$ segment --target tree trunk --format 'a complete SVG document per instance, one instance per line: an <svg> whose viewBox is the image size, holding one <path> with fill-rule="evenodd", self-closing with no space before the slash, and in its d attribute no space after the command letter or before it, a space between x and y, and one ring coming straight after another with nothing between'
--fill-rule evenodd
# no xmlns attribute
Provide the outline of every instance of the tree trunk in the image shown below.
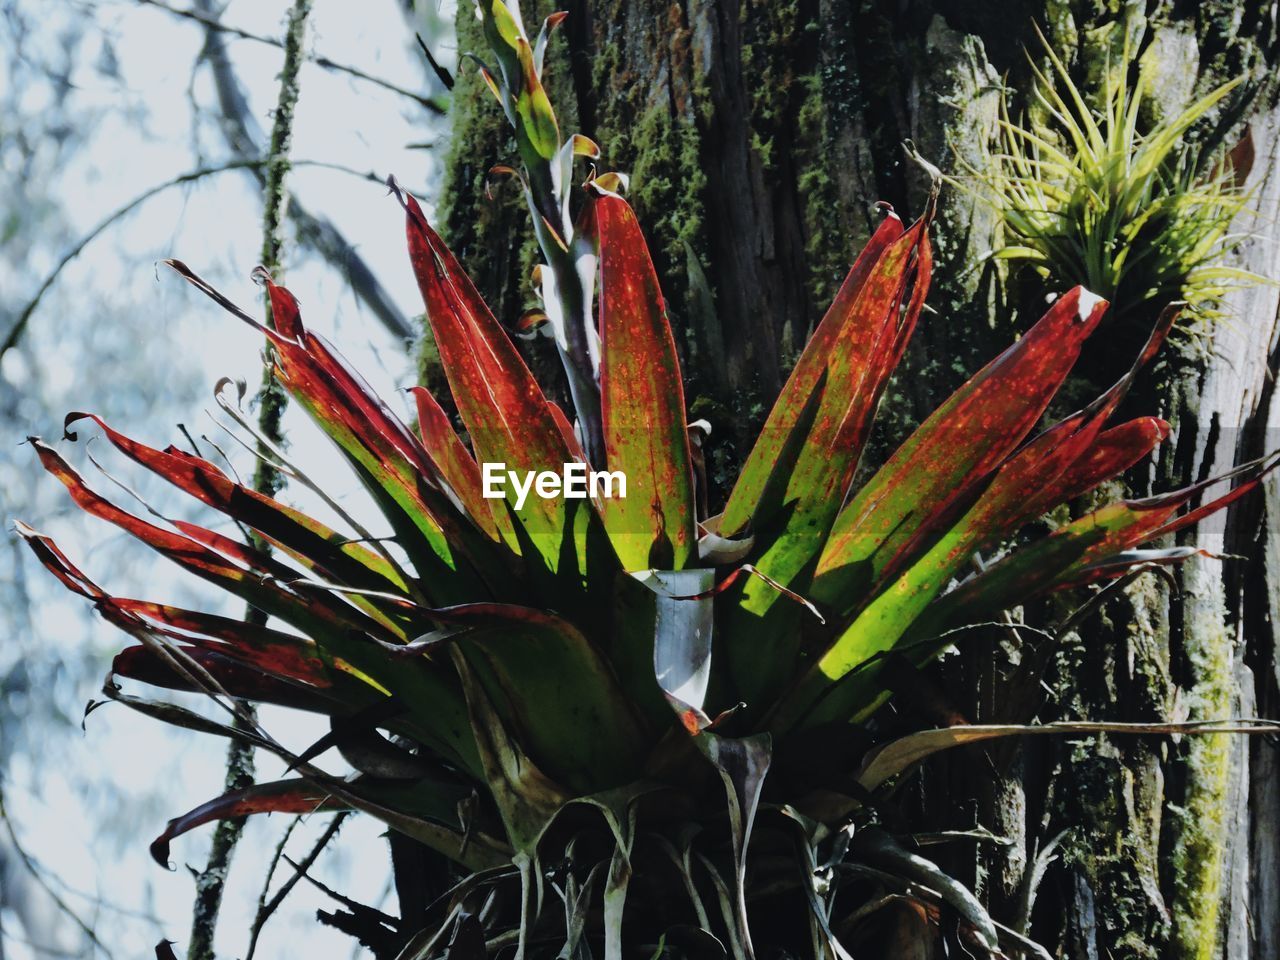
<svg viewBox="0 0 1280 960"><path fill-rule="evenodd" d="M1243 227L1263 234L1241 250L1247 267L1280 278L1280 122L1271 70L1280 62L1274 8L1262 3L1121 2L866 0L575 0L548 57L551 92L564 132L580 131L602 144L602 167L631 173L630 197L648 233L685 364L692 415L712 423L712 488L722 494L794 359L877 217L874 203L888 200L905 219L921 212L928 180L901 150L904 139L948 173L962 176L994 130L1001 87L1026 95L1038 24L1087 92L1117 56L1125 32L1160 73L1153 112L1175 110L1225 80L1247 72L1251 95L1198 133L1210 149L1251 135L1257 218ZM952 850L947 865L978 888L1000 921L1022 927L1064 957L1178 957L1280 960L1280 796L1275 745L1258 739L1120 739L1051 745L1039 739L937 761L926 771L916 811L931 830L982 825L1010 841L1004 846ZM1076 642L1050 657L1050 697L1015 664L1030 653L1006 632L978 638L938 670L971 720L1147 719L1278 714L1280 675L1272 613L1280 604L1280 548L1262 520L1280 510L1280 487L1274 485L1199 535L1209 550L1250 560L1199 558L1181 571L1176 596L1157 578L1144 578L1077 629ZM1280 351L1276 287L1258 286L1234 296L1209 358L1173 368L1139 386L1144 408L1176 421L1154 473L1161 486L1205 476L1278 445L1269 424L1280 415L1271 378ZM882 409L869 464L1030 321L1031 296L980 265L994 235L992 213L962 188L947 187L940 208L932 308ZM449 238L504 321L534 304L528 277L537 253L516 191L485 199L485 171L515 156L502 113L471 70L458 84L442 219ZM1102 381L1128 331L1109 329L1081 363L1082 381ZM459 50L482 52L484 45L468 2L458 18ZM525 23L535 24L555 8L525 0ZM554 376L554 351L534 347L536 366Z"/></svg>

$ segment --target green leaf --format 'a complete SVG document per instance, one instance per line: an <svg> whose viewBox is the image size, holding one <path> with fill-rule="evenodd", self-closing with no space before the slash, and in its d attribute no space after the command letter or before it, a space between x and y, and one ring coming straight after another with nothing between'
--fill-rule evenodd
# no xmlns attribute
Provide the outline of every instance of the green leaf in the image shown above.
<svg viewBox="0 0 1280 960"><path fill-rule="evenodd" d="M501 814L506 833L517 853L527 859L535 853L537 844L543 832L571 796L541 771L511 737L461 649L456 645L449 648L465 694L472 731L478 747L485 781Z"/></svg>
<svg viewBox="0 0 1280 960"><path fill-rule="evenodd" d="M516 98L517 131L538 158L544 161L553 161L560 148L560 134L555 114L535 66L533 50L527 40L520 38L515 45L522 77L522 83Z"/></svg>
<svg viewBox="0 0 1280 960"><path fill-rule="evenodd" d="M493 706L505 729L547 774L579 796L627 783L640 775L646 752L640 724L611 667L599 650L572 624L553 615L514 606L494 617L491 625L472 627L452 641L464 651L472 675L485 690L487 702Z"/></svg>

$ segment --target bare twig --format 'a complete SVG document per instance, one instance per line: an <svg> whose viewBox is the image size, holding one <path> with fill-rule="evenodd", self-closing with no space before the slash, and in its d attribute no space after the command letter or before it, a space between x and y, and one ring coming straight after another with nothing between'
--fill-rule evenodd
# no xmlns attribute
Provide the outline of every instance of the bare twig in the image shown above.
<svg viewBox="0 0 1280 960"><path fill-rule="evenodd" d="M0 358L17 345L42 301L66 267L77 258L95 240L114 225L122 220L149 200L166 190L198 181L223 172L239 170L262 171L268 166L265 158L235 160L199 168L181 174L148 189L112 212L78 240L60 259L19 314L0 345ZM294 162L294 166L307 166L336 170L379 183L386 179L371 172L363 172L338 164L321 161L306 160Z"/></svg>
<svg viewBox="0 0 1280 960"><path fill-rule="evenodd" d="M250 933L250 938L245 960L252 960L261 931L267 922L318 858L320 854L337 833L346 817L346 812L340 812L333 818L307 855L296 865L294 873L268 901L267 893L275 867L283 856L284 846L297 820L289 828L276 851L264 885Z"/></svg>
<svg viewBox="0 0 1280 960"><path fill-rule="evenodd" d="M49 883L39 865L20 842L14 825L8 813L2 786L0 786L0 821L2 821L13 851L35 882L51 900L58 910L74 923L95 947L99 949L110 960L114 957L112 952L96 933L93 927L81 917ZM38 952L49 953L43 948L38 948Z"/></svg>
<svg viewBox="0 0 1280 960"><path fill-rule="evenodd" d="M414 101L434 114L443 115L446 111L443 105L432 99L349 65L336 62L324 56L304 54L303 58L307 61L328 70L344 73ZM195 22L209 29L254 42L283 49L283 43L278 39L253 33L246 30L225 24L216 17L197 10L177 7L160 0L136 0L141 4L163 10L175 16ZM446 82L438 67L435 71L448 90L452 82Z"/></svg>

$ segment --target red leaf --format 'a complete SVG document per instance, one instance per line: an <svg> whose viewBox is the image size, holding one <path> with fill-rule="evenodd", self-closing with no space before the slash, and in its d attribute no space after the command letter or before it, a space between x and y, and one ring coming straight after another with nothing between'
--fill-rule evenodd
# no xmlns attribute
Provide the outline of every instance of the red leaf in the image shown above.
<svg viewBox="0 0 1280 960"><path fill-rule="evenodd" d="M573 425L561 407L553 401L548 401L554 421L562 436L571 456L576 461L586 463L587 459L580 442L575 432Z"/></svg>
<svg viewBox="0 0 1280 960"><path fill-rule="evenodd" d="M1018 341L966 383L929 417L855 496L836 521L821 560L812 591L813 598L844 612L853 608L896 567L900 569L911 557L906 545L919 542L953 516L955 510L1019 444L1036 423L1075 362L1084 339L1094 330L1108 304L1078 287L1059 298L1042 319Z"/></svg>
<svg viewBox="0 0 1280 960"><path fill-rule="evenodd" d="M302 815L325 810L348 809L349 805L333 798L328 792L302 780L292 779L251 785L247 788L230 792L207 802L180 816L169 821L164 831L150 845L151 855L160 865L170 869L169 850L171 840L197 827L213 821L245 817L252 814L277 812Z"/></svg>
<svg viewBox="0 0 1280 960"><path fill-rule="evenodd" d="M1088 492L1107 480L1116 477L1148 456L1155 447L1169 436L1170 426L1166 421L1155 417L1142 417L1117 426L1101 433L1088 451L1065 471L1058 481L1058 490L1052 498L1058 502L1067 502Z"/></svg>
<svg viewBox="0 0 1280 960"><path fill-rule="evenodd" d="M199 534L199 540L152 524L119 508L90 489L80 475L54 450L34 437L31 441L43 466L66 486L75 502L86 512L114 524L194 574L212 582L264 610L279 616L310 635L321 636L336 630L369 633L395 643L399 637L354 608L324 592L298 593L284 585L297 574L287 567L221 535L183 522L186 531Z"/></svg>
<svg viewBox="0 0 1280 960"><path fill-rule="evenodd" d="M503 527L505 536L510 536L510 518L505 509L493 509L482 495L482 479L478 464L457 435L447 415L427 388L418 386L409 389L417 404L420 431L427 454L439 475L444 479L469 514L486 533L496 541L499 537L499 527Z"/></svg>
<svg viewBox="0 0 1280 960"><path fill-rule="evenodd" d="M120 610L142 618L166 636L222 654L279 678L325 689L333 685L330 673L317 651L313 641L248 622L146 601L112 597L107 603Z"/></svg>
<svg viewBox="0 0 1280 960"><path fill-rule="evenodd" d="M913 629L913 636L936 634L952 625L989 619L991 613L1022 602L1046 590L1057 590L1123 575L1130 567L1152 561L1142 555L1123 556L1129 551L1166 534L1178 531L1232 504L1256 488L1280 463L1280 459L1273 458L1244 466L1228 474L1155 497L1109 504L1061 527L1044 538L1020 548L936 601L923 621ZM1237 476L1241 478L1233 488L1181 516L1177 512L1205 490Z"/></svg>
<svg viewBox="0 0 1280 960"><path fill-rule="evenodd" d="M108 595L71 562L52 539L19 520L15 522L15 530L25 541L40 561L67 589L84 597L96 600Z"/></svg>
<svg viewBox="0 0 1280 960"><path fill-rule="evenodd" d="M828 369L838 342L856 332L849 330L853 308L862 293L868 275L887 250L903 233L902 221L890 209L851 268L833 302L796 364L739 476L725 509L720 528L727 537L740 532L752 519L792 433Z"/></svg>
<svg viewBox="0 0 1280 960"><path fill-rule="evenodd" d="M543 392L503 328L497 322L452 253L431 228L413 196L403 195L410 257L451 390L479 462L506 463L509 470L558 470L571 459ZM554 568L564 532L565 505L560 500L529 497L518 515L545 559Z"/></svg>
<svg viewBox="0 0 1280 960"><path fill-rule="evenodd" d="M591 200L599 241L599 325L601 340L600 374L603 430L608 469L625 474L627 497L601 502L608 532L625 570L682 569L696 559L696 532L693 479L686 427L683 388L675 344L665 312L665 304L639 223L629 205L614 193L596 193Z"/></svg>
<svg viewBox="0 0 1280 960"><path fill-rule="evenodd" d="M256 702L273 704L311 712L329 714L342 707L314 689L273 677L216 651L181 644L176 648L180 654L191 659L233 697ZM204 693L203 689L196 686L148 647L140 645L126 647L116 654L112 666L113 674L153 686L183 692Z"/></svg>

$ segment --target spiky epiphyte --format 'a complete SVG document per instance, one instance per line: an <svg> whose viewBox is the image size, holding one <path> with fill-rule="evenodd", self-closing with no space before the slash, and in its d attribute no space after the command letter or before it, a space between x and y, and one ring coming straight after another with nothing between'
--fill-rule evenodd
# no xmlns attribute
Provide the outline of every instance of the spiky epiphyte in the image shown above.
<svg viewBox="0 0 1280 960"><path fill-rule="evenodd" d="M1223 84L1174 114L1148 123L1150 74L1130 56L1127 44L1118 61L1105 70L1097 107L1091 107L1056 52L1044 42L1047 71L1032 65L1035 83L1032 107L1020 123L1011 118L1007 97L1002 103L999 142L983 169L972 171L1001 216L1005 236L994 256L1033 267L1058 292L1079 283L1111 300L1116 318L1174 301L1187 301L1186 319L1193 323L1215 316L1229 287L1257 278L1224 262L1238 239L1229 231L1248 204L1234 165L1225 154L1207 155L1186 135L1216 109L1221 109L1243 78Z"/></svg>
<svg viewBox="0 0 1280 960"><path fill-rule="evenodd" d="M18 530L53 574L139 642L117 655L106 694L159 719L245 740L286 758L297 776L219 797L170 822L152 848L163 863L172 839L212 819L265 811L362 810L450 859L460 882L434 909L430 928L396 930L406 958L478 957L514 948L518 957L753 956L756 948L823 957L863 942L878 903L905 897L931 923L986 954L1024 941L993 923L972 895L876 824L875 803L907 765L937 749L1013 730L970 727L928 732L875 750L864 722L888 696L881 669L926 664L960 632L1038 594L1112 579L1144 565L1175 562L1194 550L1139 548L1231 502L1257 484L1266 464L1244 467L1230 490L1184 512L1209 484L1100 508L973 571L970 558L1008 543L1022 527L1131 467L1166 436L1167 425L1151 416L1110 424L1137 370L1154 355L1174 319L1166 310L1130 371L1086 408L1037 432L1037 426L1108 304L1078 286L1057 299L1043 318L939 407L859 489L850 489L877 405L923 309L931 278L930 212L909 226L889 212L859 257L795 367L720 513L707 516L699 447L709 440L687 424L679 361L645 238L614 177L591 179L553 234L572 235L573 265L596 310L585 312L583 384L597 395L572 419L545 395L506 332L411 197L403 196L410 259L466 440L457 434L435 395L416 388L417 434L304 324L295 298L265 275L274 324L262 325L175 260L178 273L269 340L273 374L339 448L386 521L370 532L303 474L339 517L338 529L240 483L195 451L144 445L85 413L117 451L273 545L274 553L192 522L152 522L104 499L53 446L33 440L39 459L84 509L271 616L266 626L118 595L98 586L49 538L22 524ZM324 717L330 731L297 756L249 717L238 727L123 692L116 677L210 695L232 716L246 700L283 705ZM626 498L520 495L509 482L488 498L481 466L500 463L522 477L578 464L625 475ZM529 144L531 164L567 154L545 123L546 144ZM336 777L315 762L333 746L358 773ZM523 29L495 19L525 69ZM518 123L536 122L529 104L498 91ZM601 453L589 456L581 439L595 434Z"/></svg>

